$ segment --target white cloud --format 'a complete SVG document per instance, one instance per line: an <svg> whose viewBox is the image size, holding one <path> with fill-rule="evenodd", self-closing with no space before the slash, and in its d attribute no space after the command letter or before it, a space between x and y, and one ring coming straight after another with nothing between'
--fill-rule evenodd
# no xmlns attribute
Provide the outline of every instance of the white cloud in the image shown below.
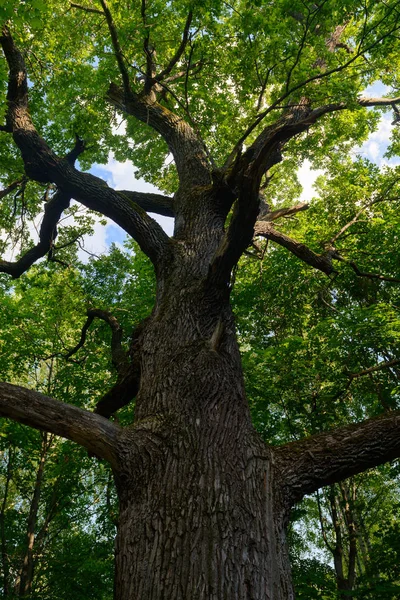
<svg viewBox="0 0 400 600"><path fill-rule="evenodd" d="M136 179L135 174L136 170L132 162L128 160L122 163L115 160L114 156L110 154L108 162L103 169L111 174L107 179L107 184L116 189L122 189L131 190L139 192L158 193L162 193L153 185L141 179ZM173 219L153 214L153 218L161 225L168 235L173 235Z"/></svg>
<svg viewBox="0 0 400 600"><path fill-rule="evenodd" d="M381 151L381 149L379 145L376 141L372 141L368 142L363 146L366 153L373 161L376 161Z"/></svg>
<svg viewBox="0 0 400 600"><path fill-rule="evenodd" d="M362 94L363 97L381 97L387 94L389 94L390 90L390 87L386 85L379 81L378 81L373 84L367 87Z"/></svg>
<svg viewBox="0 0 400 600"><path fill-rule="evenodd" d="M300 198L300 200L305 201L305 200L309 201L316 193L314 186L314 184L318 176L324 172L321 170L315 170L311 169L310 165L310 161L305 160L297 171L297 175L300 182L303 188Z"/></svg>
<svg viewBox="0 0 400 600"><path fill-rule="evenodd" d="M382 116L377 130L371 134L367 141L361 146L355 147L352 151L352 155L354 156L358 155L365 156L379 165L382 165L383 156L390 141L391 133L393 128L391 115L386 114Z"/></svg>

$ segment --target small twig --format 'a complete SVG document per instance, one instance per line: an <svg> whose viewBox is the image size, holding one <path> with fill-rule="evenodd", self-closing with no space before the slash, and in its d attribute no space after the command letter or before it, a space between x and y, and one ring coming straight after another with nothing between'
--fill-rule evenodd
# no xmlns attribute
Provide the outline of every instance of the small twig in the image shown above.
<svg viewBox="0 0 400 600"><path fill-rule="evenodd" d="M365 272L360 270L354 261L349 261L345 259L336 253L333 257L337 260L339 260L346 263L353 269L357 276L361 277L365 277L371 279L375 279L383 281L391 282L396 283L400 283L400 279L398 278L390 277L379 274Z"/></svg>
<svg viewBox="0 0 400 600"><path fill-rule="evenodd" d="M352 219L341 228L338 233L333 236L328 243L329 245L333 245L340 236L350 227L357 222L360 215L366 210L372 206L378 203L389 200L391 198L387 198L382 195L378 197L373 199L362 207L356 214L353 219ZM394 185L398 183L398 178L392 182L388 188L385 193L386 193L394 187Z"/></svg>
<svg viewBox="0 0 400 600"><path fill-rule="evenodd" d="M357 373L351 373L349 374L350 380L353 380L362 376L368 375L374 372L380 371L397 365L400 364L400 359L392 359L392 360L384 362L381 363L372 367L366 369Z"/></svg>

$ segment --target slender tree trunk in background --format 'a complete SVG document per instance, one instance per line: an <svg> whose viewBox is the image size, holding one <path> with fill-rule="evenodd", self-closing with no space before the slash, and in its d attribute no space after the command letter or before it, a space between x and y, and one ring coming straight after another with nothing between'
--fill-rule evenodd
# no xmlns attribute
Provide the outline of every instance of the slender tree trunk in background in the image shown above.
<svg viewBox="0 0 400 600"><path fill-rule="evenodd" d="M36 479L30 509L27 526L26 543L26 552L24 557L18 583L17 584L19 597L24 597L29 596L32 590L33 577L34 573L34 551L35 535L43 477L46 458L49 447L47 433L43 433L41 451L39 463L36 475Z"/></svg>
<svg viewBox="0 0 400 600"><path fill-rule="evenodd" d="M1 548L1 557L3 576L3 590L4 598L8 598L10 590L9 573L9 565L5 527L5 513L8 501L8 494L12 473L12 466L13 452L11 447L8 453L6 475L6 479L4 489L4 494L0 514L0 526Z"/></svg>

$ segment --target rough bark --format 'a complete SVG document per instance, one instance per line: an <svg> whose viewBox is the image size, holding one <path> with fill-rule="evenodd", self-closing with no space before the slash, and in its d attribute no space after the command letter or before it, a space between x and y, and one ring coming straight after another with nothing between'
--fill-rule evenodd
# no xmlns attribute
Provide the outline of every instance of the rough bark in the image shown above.
<svg viewBox="0 0 400 600"><path fill-rule="evenodd" d="M224 290L210 290L203 284L207 279L207 263L201 263L182 248L182 260L173 262L177 268L169 270L167 280L161 282L156 306L142 333L141 342L142 369L139 394L136 399L135 422L132 432L133 450L127 445L123 450L123 469L115 474L120 504L120 516L116 550L116 598L153 600L162 598L185 599L238 599L293 598L284 534L288 512L280 497L270 454L253 430L244 391L242 375L232 316ZM208 240L208 253L212 252L212 246Z"/></svg>

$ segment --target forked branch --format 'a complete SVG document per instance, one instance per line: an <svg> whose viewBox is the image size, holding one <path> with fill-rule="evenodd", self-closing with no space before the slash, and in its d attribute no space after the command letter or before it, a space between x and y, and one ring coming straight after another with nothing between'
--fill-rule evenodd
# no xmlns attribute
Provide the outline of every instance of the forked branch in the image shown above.
<svg viewBox="0 0 400 600"><path fill-rule="evenodd" d="M113 220L138 242L142 249L156 265L163 260L169 246L168 237L159 225L142 209L126 197L113 190L102 180L87 173L82 173L75 169L67 160L57 157L37 132L28 111L28 93L26 69L22 55L15 45L8 29L4 27L0 40L9 68L7 126L11 128L14 139L21 152L27 175L37 181L45 183L53 182L67 194L91 209L99 212Z"/></svg>
<svg viewBox="0 0 400 600"><path fill-rule="evenodd" d="M93 308L87 310L87 319L82 329L80 340L65 356L67 359L77 353L79 349L83 347L86 341L87 332L95 318L99 318L108 324L111 330L111 352L112 362L118 373L125 373L129 366L129 362L127 357L127 353L123 350L122 346L123 330L115 317L108 311Z"/></svg>
<svg viewBox="0 0 400 600"><path fill-rule="evenodd" d="M57 224L63 212L69 205L71 199L69 195L64 193L59 189L55 194L45 205L44 214L39 234L39 241L36 245L21 256L18 260L13 262L0 260L0 272L6 273L10 275L14 278L18 278L25 272L38 260L46 255L51 249L57 236Z"/></svg>
<svg viewBox="0 0 400 600"><path fill-rule="evenodd" d="M122 50L119 41L118 36L117 29L111 14L108 4L106 0L100 0L107 23L111 38L115 56L122 79L125 92L128 95L131 91L130 80Z"/></svg>

